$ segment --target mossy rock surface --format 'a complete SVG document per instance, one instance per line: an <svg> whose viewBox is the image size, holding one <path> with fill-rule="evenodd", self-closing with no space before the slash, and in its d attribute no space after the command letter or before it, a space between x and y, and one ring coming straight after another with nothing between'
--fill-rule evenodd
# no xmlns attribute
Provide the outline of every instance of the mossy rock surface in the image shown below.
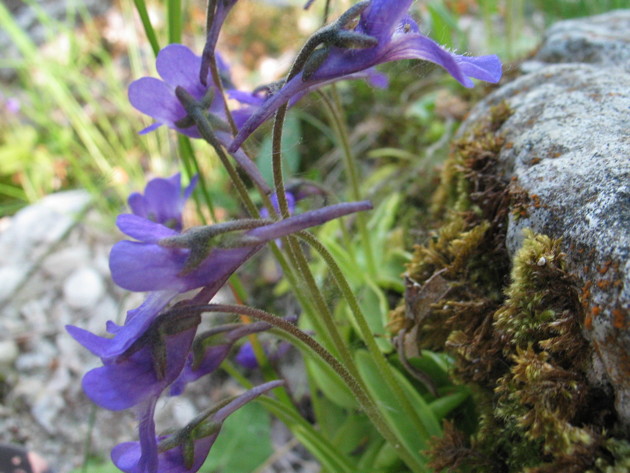
<svg viewBox="0 0 630 473"><path fill-rule="evenodd" d="M522 77L502 88L477 107L470 118L469 125L489 113L489 109L499 103L507 103L514 112L500 129L505 143L499 154L499 169L504 177L511 180L512 208L509 214L506 242L510 255L514 255L523 244L523 229L530 229L553 238L561 238L568 271L578 278L585 310L584 329L593 350L591 376L604 384L610 383L614 389L618 414L625 425L630 426L630 318L630 144L627 133L630 128L630 75L619 69L609 70L578 64L550 66ZM465 134L472 124L463 128Z"/></svg>
<svg viewBox="0 0 630 473"><path fill-rule="evenodd" d="M564 64L541 66L550 56L529 67L535 70L501 87L476 106L464 124L443 172L442 184L434 199L433 212L438 226L432 241L417 247L407 275L419 288L438 272L450 285L449 291L424 311L416 329L419 347L452 353L456 360L453 377L473 388L480 421L477 430L469 431L455 422L445 427L445 436L434 444L432 464L436 471L487 472L626 472L630 461L630 176L630 114L630 77L623 64L597 59L598 66L573 63L570 57L555 58ZM630 13L610 17L614 47L602 47L602 18L582 20L583 36L573 35L567 41L588 43L594 34L590 20L597 26L597 51L630 54ZM571 46L544 46L540 50L571 51ZM626 21L628 28L619 28L619 21Z"/></svg>

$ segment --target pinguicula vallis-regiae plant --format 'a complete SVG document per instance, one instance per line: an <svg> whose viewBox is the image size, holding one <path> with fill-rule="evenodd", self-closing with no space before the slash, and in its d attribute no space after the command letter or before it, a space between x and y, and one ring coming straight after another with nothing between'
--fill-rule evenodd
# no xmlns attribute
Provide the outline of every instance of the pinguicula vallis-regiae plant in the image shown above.
<svg viewBox="0 0 630 473"><path fill-rule="evenodd" d="M236 88L230 77L230 67L216 51L219 31L237 0L208 0L207 42L200 56L181 44L171 44L158 51L156 65L160 79L146 76L131 83L128 96L133 106L156 122L139 133L149 133L163 124L184 136L209 142L226 170L245 212L240 218L186 228L182 215L186 201L204 179L187 173L188 185L184 188L181 175L150 180L143 193L132 193L128 201L131 212L118 216L117 227L129 238L114 244L109 260L113 281L126 290L148 293L143 304L127 313L123 324L107 323L107 335L97 335L78 327L68 326L68 333L103 362L83 376L83 390L97 405L114 411L133 409L138 419L138 435L112 450L112 460L120 470L130 473L196 472L201 468L227 416L257 397L288 426L328 472L428 471L422 452L429 437L440 433L439 420L462 400L461 393L442 396L430 384L423 393L404 377L375 339L361 304L335 258L308 229L349 215L343 226L357 226L369 272L375 271L374 249L366 217L374 204L361 198L357 162L348 148L343 153L352 200L303 211L313 194L326 193L314 183L299 183L285 187L281 142L285 113L304 96L327 85L347 79L365 80L377 87L387 87L387 78L373 67L406 58L429 61L443 68L465 87L473 87L472 78L495 83L501 78L501 64L496 56L470 57L451 53L423 34L409 13L412 0L367 0L356 3L336 19L315 32L301 48L284 79L247 92ZM239 379L249 390L210 407L176 432L157 432L154 419L159 398L183 394L187 385L217 370L239 345L238 363L250 369L268 366L268 357L280 357L293 344L326 375L313 381L313 388L323 379L335 385L341 397L349 397L348 418L357 423L352 435L358 440L347 444L328 437L305 419L291 394L292 390L273 370L264 370L266 382L254 387ZM245 304L213 304L213 298L228 280L237 281L237 269L267 246L303 310L300 318L275 315ZM325 261L334 282L347 305L355 340L352 344L318 285L308 260L307 245ZM268 184L243 144L254 131L273 116L272 151L273 187ZM198 330L203 318L219 313L245 316L249 322L214 326L210 331ZM284 339L272 354L256 339L255 334L270 331ZM342 117L342 110L333 108L335 118Z"/></svg>

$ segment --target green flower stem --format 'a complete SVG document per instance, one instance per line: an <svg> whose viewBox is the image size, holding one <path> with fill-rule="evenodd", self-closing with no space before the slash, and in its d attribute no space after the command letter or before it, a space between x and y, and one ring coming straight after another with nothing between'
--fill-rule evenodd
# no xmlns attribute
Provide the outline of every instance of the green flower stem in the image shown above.
<svg viewBox="0 0 630 473"><path fill-rule="evenodd" d="M361 384L362 389L365 389L352 355L347 345L342 338L334 318L319 289L315 281L305 256L297 240L289 235L286 239L295 258L296 266L305 283L311 298L314 302L317 313L325 325L326 331L331 340L332 344L340 358L342 362L355 379Z"/></svg>
<svg viewBox="0 0 630 473"><path fill-rule="evenodd" d="M310 349L312 353L328 364L340 377L356 397L363 410L377 429L396 451L402 460L416 473L424 473L425 469L416 459L413 454L406 449L403 442L399 440L384 419L377 407L362 386L339 361L314 339L290 323L272 314L259 309L245 306L221 304L208 304L199 306L188 306L185 310L194 310L242 314L264 321L290 334L299 340Z"/></svg>
<svg viewBox="0 0 630 473"><path fill-rule="evenodd" d="M346 299L352 312L361 334L370 354L376 365L383 380L389 387L396 397L406 415L411 419L420 436L426 438L430 437L423 423L399 384L395 378L385 357L379 349L377 344L357 300L342 271L328 250L317 238L307 231L300 231L295 235L308 243L323 258L332 274L338 287Z"/></svg>
<svg viewBox="0 0 630 473"><path fill-rule="evenodd" d="M272 138L272 165L274 185L279 208L282 218L288 218L290 214L286 197L283 179L281 144L284 122L288 106L289 105L285 104L276 111L273 127Z"/></svg>
<svg viewBox="0 0 630 473"><path fill-rule="evenodd" d="M310 321L322 336L328 335L324 340L329 340L328 347L337 353L350 369L355 377L359 379L357 370L351 355L346 345L341 338L331 314L320 292L315 283L305 258L299 245L294 245L290 237L283 240L287 242L287 253L291 262L302 278L307 281L308 292L315 305L317 312L308 312ZM281 142L284 122L288 106L286 103L277 110L274 120L272 142L272 164L274 185L280 211L282 218L290 217L283 179ZM297 60L289 73L289 79L295 73L294 69L301 66ZM322 330L319 314L323 314L324 330ZM294 284L293 288L302 292L300 287Z"/></svg>
<svg viewBox="0 0 630 473"><path fill-rule="evenodd" d="M356 160L351 148L347 128L344 121L341 116L341 112L342 108L335 84L331 84L331 88L333 97L333 101L325 94L319 90L318 93L323 100L332 125L338 137L344 159L344 163L350 184L351 192L351 196L353 200L361 200L360 181L359 172ZM357 216L357 222L365 250L368 273L372 276L376 276L377 272L374 256L374 251L367 225L366 217L361 214Z"/></svg>

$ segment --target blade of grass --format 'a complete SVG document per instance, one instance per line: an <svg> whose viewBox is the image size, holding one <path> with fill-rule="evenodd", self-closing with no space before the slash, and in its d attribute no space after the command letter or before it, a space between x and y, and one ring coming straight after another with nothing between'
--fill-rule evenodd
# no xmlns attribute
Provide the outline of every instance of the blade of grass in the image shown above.
<svg viewBox="0 0 630 473"><path fill-rule="evenodd" d="M168 31L168 37L169 43L178 43L181 41L182 27L182 9L181 0L168 0L167 5Z"/></svg>
<svg viewBox="0 0 630 473"><path fill-rule="evenodd" d="M152 49L156 57L160 49L159 42L157 36L150 19L146 5L145 0L133 0L137 12L140 17L141 22L143 26L147 39L148 39Z"/></svg>

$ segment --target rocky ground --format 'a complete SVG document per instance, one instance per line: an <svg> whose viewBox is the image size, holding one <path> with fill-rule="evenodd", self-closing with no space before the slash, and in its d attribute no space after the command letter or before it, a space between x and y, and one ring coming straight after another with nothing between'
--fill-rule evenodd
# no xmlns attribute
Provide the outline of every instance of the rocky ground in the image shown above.
<svg viewBox="0 0 630 473"><path fill-rule="evenodd" d="M12 218L3 219L0 240L0 278L3 282L0 295L2 305L0 355L3 400L0 412L0 440L22 444L39 451L63 472L79 464L90 429L90 418L96 414L96 425L91 438L98 439L97 452L103 452L125 436L133 427L133 417L95 410L82 393L79 379L88 367L96 366L97 360L70 338L64 330L65 324L77 324L100 333L107 319L117 320L125 305L138 304L140 297L128 297L108 280L108 251L115 238L111 231L102 231L103 223L90 209L90 198L83 190L50 195L37 204L24 209Z"/></svg>

